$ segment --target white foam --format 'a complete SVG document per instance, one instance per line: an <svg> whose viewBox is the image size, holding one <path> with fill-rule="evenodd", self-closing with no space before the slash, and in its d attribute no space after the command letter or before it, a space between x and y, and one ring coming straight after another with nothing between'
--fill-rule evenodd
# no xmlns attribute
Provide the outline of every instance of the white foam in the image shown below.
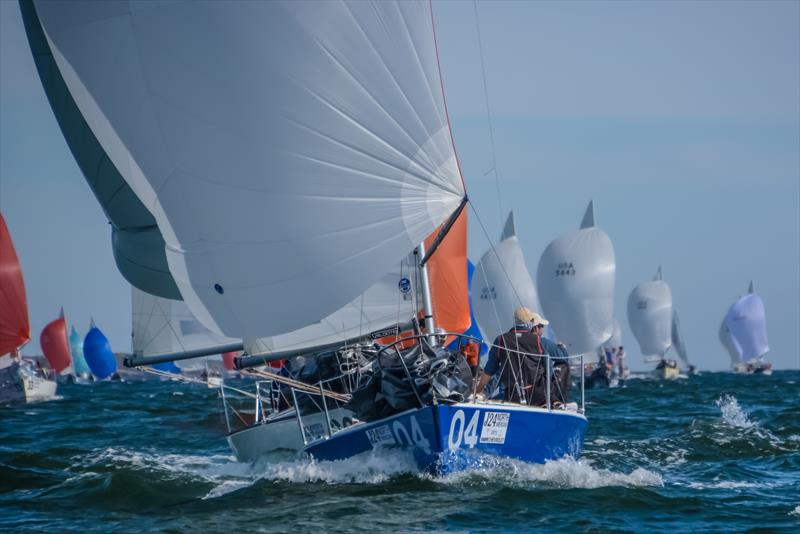
<svg viewBox="0 0 800 534"><path fill-rule="evenodd" d="M440 480L451 483L478 482L487 482L501 483L518 487L542 486L549 487L590 489L613 486L638 487L663 486L663 478L659 474L643 468L638 468L627 474L594 468L589 461L566 458L541 464L531 464L511 459L487 457L484 467L450 475Z"/></svg>
<svg viewBox="0 0 800 534"><path fill-rule="evenodd" d="M757 425L748 419L747 415L739 405L737 399L731 395L723 395L716 401L716 405L720 408L723 420L727 424L734 427L743 428L751 428Z"/></svg>
<svg viewBox="0 0 800 534"><path fill-rule="evenodd" d="M796 516L800 516L800 505L799 505L795 507L793 511L789 512L789 514L787 515Z"/></svg>

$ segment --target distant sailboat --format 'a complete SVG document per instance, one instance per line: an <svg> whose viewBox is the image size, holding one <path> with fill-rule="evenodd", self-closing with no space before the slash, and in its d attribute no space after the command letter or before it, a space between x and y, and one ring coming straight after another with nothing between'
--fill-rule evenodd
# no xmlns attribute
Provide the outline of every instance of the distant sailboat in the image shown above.
<svg viewBox="0 0 800 534"><path fill-rule="evenodd" d="M571 354L594 354L597 348L613 334L614 285L616 264L613 245L607 234L595 226L593 202L589 202L579 230L568 233L551 242L542 254L537 271L537 286L546 317L551 323L560 340L565 343Z"/></svg>
<svg viewBox="0 0 800 534"><path fill-rule="evenodd" d="M21 357L20 350L30 339L30 328L25 287L20 264L4 217L0 213L0 403L41 401L53 398L57 387L55 380L48 379L40 368L32 362Z"/></svg>
<svg viewBox="0 0 800 534"><path fill-rule="evenodd" d="M526 265L525 259L517 237L513 211L508 216L500 241L484 254L476 265L474 278L473 307L475 317L485 340L492 342L501 334L509 330L513 325L514 310L522 306L543 314L537 291Z"/></svg>
<svg viewBox="0 0 800 534"><path fill-rule="evenodd" d="M90 370L83 353L83 338L72 325L69 341L73 364L73 368L76 378L82 380L90 380L93 378Z"/></svg>
<svg viewBox="0 0 800 534"><path fill-rule="evenodd" d="M67 326L62 309L59 317L45 326L40 335L40 345L44 354L55 374L59 375L64 371L71 367L72 361L67 334Z"/></svg>
<svg viewBox="0 0 800 534"><path fill-rule="evenodd" d="M751 280L747 294L737 300L729 309L723 321L729 332L731 341L741 355L742 363L734 368L739 372L771 374L771 364L764 362L765 355L770 350L767 338L765 310L764 303L760 297L754 290L754 285Z"/></svg>
<svg viewBox="0 0 800 534"><path fill-rule="evenodd" d="M678 355L681 361L686 368L689 374L695 374L695 366L691 364L688 358L688 354L685 341L680 329L680 323L677 311L673 309L673 315L671 333L672 346Z"/></svg>
<svg viewBox="0 0 800 534"><path fill-rule="evenodd" d="M676 361L666 359L666 353L672 345L672 294L669 286L663 279L660 265L652 281L645 282L636 286L629 296L627 309L629 325L640 346L645 362L659 362L655 371L656 377L669 379L677 378L680 373Z"/></svg>
<svg viewBox="0 0 800 534"><path fill-rule="evenodd" d="M93 375L99 380L110 378L114 375L117 369L116 361L112 350L109 341L92 320L90 328L84 339L83 346L84 355L87 363Z"/></svg>

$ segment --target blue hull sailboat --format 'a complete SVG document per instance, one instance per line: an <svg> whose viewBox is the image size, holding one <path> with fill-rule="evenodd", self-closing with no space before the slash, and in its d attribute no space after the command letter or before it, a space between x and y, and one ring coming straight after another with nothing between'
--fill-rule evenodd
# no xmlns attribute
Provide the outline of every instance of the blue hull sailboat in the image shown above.
<svg viewBox="0 0 800 534"><path fill-rule="evenodd" d="M336 434L334 439L323 438L309 444L304 450L317 460L339 460L376 449L397 448L411 450L419 469L440 475L484 465L488 457L506 457L534 463L542 463L567 456L576 458L580 455L587 424L585 416L579 413L567 411L557 411L502 402L484 401L434 405L408 411L371 423L354 425Z"/></svg>

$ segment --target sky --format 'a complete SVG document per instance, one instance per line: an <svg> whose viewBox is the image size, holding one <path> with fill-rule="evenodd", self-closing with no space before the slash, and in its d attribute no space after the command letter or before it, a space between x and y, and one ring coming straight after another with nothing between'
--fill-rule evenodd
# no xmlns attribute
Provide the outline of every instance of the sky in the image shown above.
<svg viewBox="0 0 800 534"><path fill-rule="evenodd" d="M508 211L514 209L520 242L533 278L541 253L551 240L579 226L588 201L595 200L595 222L612 238L616 255L615 309L632 369L646 369L630 330L625 312L628 295L636 284L651 279L660 264L671 288L691 360L702 370L726 370L730 362L716 335L723 314L753 279L766 307L771 360L777 368L800 368L800 1L756 2L450 2L434 1L433 7L444 86L456 147L474 212L470 212L469 256L475 262L499 236ZM0 208L10 229L24 272L33 337L22 353L38 355L40 330L64 308L68 319L83 335L93 317L118 352L130 351L131 321L130 288L113 264L110 227L70 153L44 95L25 37L16 1L0 0Z"/></svg>

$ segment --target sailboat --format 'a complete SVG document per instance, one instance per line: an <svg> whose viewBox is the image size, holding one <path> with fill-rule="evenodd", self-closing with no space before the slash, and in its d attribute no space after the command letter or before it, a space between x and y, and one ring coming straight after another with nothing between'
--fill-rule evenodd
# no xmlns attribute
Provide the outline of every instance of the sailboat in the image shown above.
<svg viewBox="0 0 800 534"><path fill-rule="evenodd" d="M73 365L73 369L76 382L83 383L94 380L83 353L83 337L78 333L73 324L69 337L69 342Z"/></svg>
<svg viewBox="0 0 800 534"><path fill-rule="evenodd" d="M629 325L640 346L645 362L658 364L653 373L654 377L662 379L674 379L679 377L679 368L676 360L666 358L666 354L672 345L672 295L670 287L663 279L660 265L652 281L645 282L636 286L629 295L627 308Z"/></svg>
<svg viewBox="0 0 800 534"><path fill-rule="evenodd" d="M731 305L723 321L723 325L727 332L725 341L729 340L733 348L732 355L733 370L738 373L757 374L772 374L772 365L764 360L766 353L770 350L767 338L765 308L762 300L754 289L754 284L751 280L747 293Z"/></svg>
<svg viewBox="0 0 800 534"><path fill-rule="evenodd" d="M45 356L55 376L59 376L65 371L71 368L72 361L67 333L67 327L62 307L59 317L45 326L40 335L40 345Z"/></svg>
<svg viewBox="0 0 800 534"><path fill-rule="evenodd" d="M613 245L607 234L595 225L594 207L591 200L585 212L579 229L565 234L551 242L544 251L540 259L537 271L537 284L544 311L560 340L565 343L570 353L582 355L581 375L592 367L584 367L584 355L594 355L598 347L613 334L614 324L613 311L616 262ZM611 371L598 362L598 366L586 377L591 384L603 382L608 385Z"/></svg>
<svg viewBox="0 0 800 534"><path fill-rule="evenodd" d="M97 380L102 380L115 378L115 374L117 370L117 364L108 339L96 325L92 318L89 330L86 335L83 342L83 350L86 361L92 373Z"/></svg>
<svg viewBox="0 0 800 534"><path fill-rule="evenodd" d="M4 217L0 213L0 403L33 402L52 399L55 395L57 386L55 379L47 376L44 370L32 361L22 358L20 350L30 339L30 328L25 287L20 264Z"/></svg>
<svg viewBox="0 0 800 534"><path fill-rule="evenodd" d="M239 366L298 355L255 340L295 340L294 334L306 328L334 329L340 348L348 338L344 330L368 334L359 315L359 328L325 321L374 286L412 254L410 276L392 280L397 310L414 303L413 315L395 312L395 324L411 324L422 307L422 331L383 348L415 352L420 366L436 363L437 392L409 411L368 422L360 420L335 433L326 416L325 436L308 435L298 417L306 453L321 459L343 458L390 443L386 432L394 432L391 444L413 448L425 469L443 453L479 451L537 461L579 453L587 421L582 413L527 406L468 403L457 373L459 358L439 346L456 335L436 328L447 323L437 309L454 308L458 333L469 326L465 239L450 246L464 250L454 261L441 250L449 236L466 230L466 194L447 117L430 5L426 2L277 2L170 4L87 3L76 5L40 0L22 11L32 48L39 47L50 70L39 68L46 89L54 77L111 165L155 221L172 281L194 317L216 334L240 340L252 355L239 359ZM319 383L320 395L327 413L325 384ZM417 344L405 350L399 347L410 340ZM61 109L50 96L57 118Z"/></svg>
<svg viewBox="0 0 800 534"><path fill-rule="evenodd" d="M493 341L513 325L513 311L522 306L541 313L542 309L536 289L527 268L524 256L517 237L513 211L510 211L499 242L484 254L476 265L474 281L476 290L474 298L474 314L484 339Z"/></svg>

